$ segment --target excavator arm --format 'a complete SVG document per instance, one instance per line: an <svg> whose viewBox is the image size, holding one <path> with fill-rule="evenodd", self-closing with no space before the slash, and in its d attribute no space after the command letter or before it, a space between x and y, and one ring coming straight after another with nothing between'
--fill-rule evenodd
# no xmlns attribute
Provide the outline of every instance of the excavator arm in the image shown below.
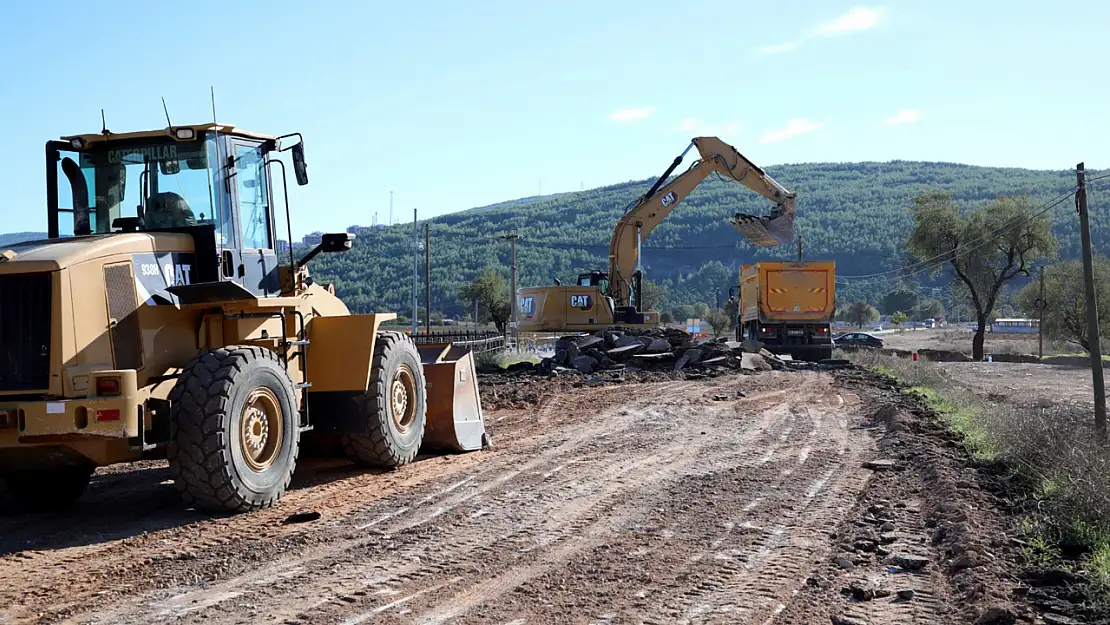
<svg viewBox="0 0 1110 625"><path fill-rule="evenodd" d="M610 273L609 294L618 306L629 306L634 288L632 283L639 269L641 243L670 213L676 206L708 176L714 172L734 180L776 203L770 216L764 217L737 214L728 221L753 244L762 246L786 244L792 240L795 209L795 196L731 146L716 137L697 137L642 197L632 204L618 221L611 240L609 257ZM701 158L669 183L665 182L693 146L698 149Z"/></svg>

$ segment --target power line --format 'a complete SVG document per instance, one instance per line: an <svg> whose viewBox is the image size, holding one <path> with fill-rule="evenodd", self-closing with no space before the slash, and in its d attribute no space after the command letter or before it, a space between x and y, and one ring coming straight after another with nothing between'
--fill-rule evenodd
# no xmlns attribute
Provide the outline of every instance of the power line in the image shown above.
<svg viewBox="0 0 1110 625"><path fill-rule="evenodd" d="M1053 209L1069 197L1074 196L1075 191L1071 190L1034 210L1032 215L1015 217L1011 222L959 246L953 251L946 252L912 263L908 266L892 270L856 276L838 276L837 280L844 280L865 281L897 274L909 275L918 273L941 259L948 257L955 259L971 253L994 241L998 235L1016 226L1022 225L1031 221ZM969 247L964 247L976 242L980 244Z"/></svg>

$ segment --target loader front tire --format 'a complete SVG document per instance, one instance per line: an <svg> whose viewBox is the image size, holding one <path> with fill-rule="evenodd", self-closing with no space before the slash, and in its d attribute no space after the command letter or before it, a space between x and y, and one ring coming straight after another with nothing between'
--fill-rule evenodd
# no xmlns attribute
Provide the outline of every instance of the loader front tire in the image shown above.
<svg viewBox="0 0 1110 625"><path fill-rule="evenodd" d="M384 468L397 468L413 461L421 447L425 430L427 400L425 382L418 352L410 337L396 332L382 332L377 335L368 390L355 398L359 414L366 417L366 434L343 434L344 451L361 465Z"/></svg>
<svg viewBox="0 0 1110 625"><path fill-rule="evenodd" d="M8 494L23 511L34 513L45 512L59 512L69 509L86 490L94 469L92 465L83 464L42 469L13 471L5 476Z"/></svg>
<svg viewBox="0 0 1110 625"><path fill-rule="evenodd" d="M299 422L294 386L277 354L265 348L233 346L206 351L192 361L181 375L171 394L171 436L168 451L169 466L177 489L188 505L207 512L237 513L270 507L284 494L292 478L299 449Z"/></svg>

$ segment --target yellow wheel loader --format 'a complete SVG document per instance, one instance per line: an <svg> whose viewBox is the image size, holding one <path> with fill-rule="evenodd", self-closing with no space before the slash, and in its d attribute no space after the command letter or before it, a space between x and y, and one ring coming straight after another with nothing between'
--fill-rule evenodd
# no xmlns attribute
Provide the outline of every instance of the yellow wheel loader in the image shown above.
<svg viewBox="0 0 1110 625"><path fill-rule="evenodd" d="M525 332L592 331L612 326L631 327L653 327L659 324L659 313L644 310L642 304L641 243L671 212L676 206L708 176L714 172L742 184L776 203L769 216L755 216L736 213L729 221L739 233L756 246L776 246L792 241L795 212L795 196L730 145L715 137L696 137L645 193L628 207L615 226L610 244L608 272L598 271L579 275L577 285L518 288L519 330ZM668 179L694 146L702 157L668 183Z"/></svg>
<svg viewBox="0 0 1110 625"><path fill-rule="evenodd" d="M409 336L380 328L395 313L353 315L330 287L313 281L307 266L317 254L345 252L354 241L347 233L324 235L320 244L300 259L278 246L274 188L281 185L287 235L291 232L284 152L289 152L297 184L308 184L303 140L298 133L273 138L215 123L120 134L73 135L46 144L48 239L0 247L0 472L12 497L27 511L67 508L84 492L95 467L147 458L167 457L174 483L188 505L212 512L242 512L274 505L290 485L303 435L311 431L340 439L348 456L365 465L394 468L411 463L421 451L471 451L488 445L471 352L449 344L415 346Z"/></svg>

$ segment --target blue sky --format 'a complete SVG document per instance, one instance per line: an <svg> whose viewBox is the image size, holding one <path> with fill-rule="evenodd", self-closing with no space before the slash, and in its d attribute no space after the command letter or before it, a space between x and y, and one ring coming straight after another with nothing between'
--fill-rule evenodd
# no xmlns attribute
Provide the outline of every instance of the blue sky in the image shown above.
<svg viewBox="0 0 1110 625"><path fill-rule="evenodd" d="M214 85L220 121L265 133L304 132L311 184L291 189L295 235L387 219L390 190L395 192L395 220L410 219L413 207L424 217L536 194L577 190L656 175L698 134L718 134L760 165L799 162L915 159L1067 170L1083 159L1089 169L1110 167L1110 86L1101 74L1110 55L1110 3L1081 2L913 0L868 4L832 1L746 3L707 1L422 2L192 2L184 13L180 3L71 2L37 3L0 0L0 99L6 149L0 151L0 183L5 189L0 232L45 229L42 144L63 134L99 131L101 107L113 132L165 126L160 97L166 97L174 123L210 122L209 86Z"/></svg>

